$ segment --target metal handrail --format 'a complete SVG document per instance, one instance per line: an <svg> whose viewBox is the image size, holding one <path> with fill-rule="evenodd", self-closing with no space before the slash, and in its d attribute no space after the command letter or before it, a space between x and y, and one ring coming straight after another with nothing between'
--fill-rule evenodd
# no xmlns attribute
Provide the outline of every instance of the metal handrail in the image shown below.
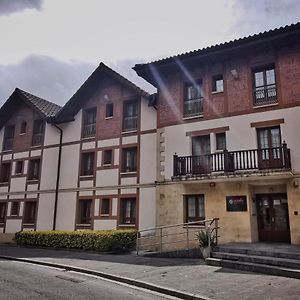
<svg viewBox="0 0 300 300"><path fill-rule="evenodd" d="M137 232L136 243L136 252L138 256L140 248L140 241L144 239L148 240L152 238L159 238L152 243L148 243L143 245L148 247L155 246L159 246L159 252L161 253L163 250L163 245L171 244L175 244L181 242L186 242L186 249L188 250L190 247L190 242L198 239L196 238L191 238L189 229L193 230L192 232L200 228L204 229L209 230L210 233L209 238L211 233L215 232L215 242L217 245L218 239L218 231L219 227L218 224L219 218L210 219L198 221L184 223L180 223L169 225L158 226L156 227L144 229ZM173 241L163 241L164 237L180 235L186 234L186 239L181 239ZM163 234L163 230L173 228L178 227L185 229L185 232L168 233ZM155 232L155 234L151 236L146 236L142 237L141 234L146 232ZM209 239L209 246L212 242ZM195 225L198 227L190 227ZM159 233L157 236L157 230Z"/></svg>

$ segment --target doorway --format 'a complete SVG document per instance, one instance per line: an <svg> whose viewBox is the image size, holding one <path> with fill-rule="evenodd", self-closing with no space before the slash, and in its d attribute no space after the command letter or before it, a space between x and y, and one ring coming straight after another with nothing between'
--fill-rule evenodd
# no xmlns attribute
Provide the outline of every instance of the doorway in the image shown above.
<svg viewBox="0 0 300 300"><path fill-rule="evenodd" d="M260 194L256 195L257 213L258 229L258 233L259 241L264 242L281 242L290 243L290 236L289 219L288 210L287 193L282 194Z"/></svg>

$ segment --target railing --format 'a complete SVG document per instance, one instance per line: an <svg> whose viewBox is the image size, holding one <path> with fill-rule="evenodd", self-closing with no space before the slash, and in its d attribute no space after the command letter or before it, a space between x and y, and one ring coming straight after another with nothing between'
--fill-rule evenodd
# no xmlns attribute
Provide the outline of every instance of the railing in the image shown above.
<svg viewBox="0 0 300 300"><path fill-rule="evenodd" d="M233 151L229 151L225 150L222 152L197 156L181 156L174 155L173 170L173 177L185 175L197 175L213 173L214 172L219 173L223 173L247 170L285 169L290 171L291 167L290 149L288 149L286 143L283 143L283 145L279 147L260 149Z"/></svg>
<svg viewBox="0 0 300 300"><path fill-rule="evenodd" d="M274 84L270 84L272 85L267 85L259 87L256 87L254 90L254 105L257 106L269 104L273 104L278 102L277 97L276 85Z"/></svg>
<svg viewBox="0 0 300 300"><path fill-rule="evenodd" d="M138 256L139 251L152 249L161 253L166 250L174 250L185 249L189 250L198 246L198 239L195 234L201 230L208 230L209 245L213 244L217 245L218 241L218 231L219 227L218 224L219 218L213 218L213 219L184 223L177 224L157 227L138 231L137 233L136 246L136 252ZM212 236L214 240L209 240Z"/></svg>
<svg viewBox="0 0 300 300"><path fill-rule="evenodd" d="M83 125L83 129L82 136L83 138L94 137L96 133L96 123L91 123L93 124L85 124Z"/></svg>
<svg viewBox="0 0 300 300"><path fill-rule="evenodd" d="M123 120L123 131L132 131L137 129L138 127L138 116L136 115L137 116L132 116L124 117Z"/></svg>
<svg viewBox="0 0 300 300"><path fill-rule="evenodd" d="M184 103L184 117L190 117L199 115L203 114L203 98L197 98L199 99L185 100Z"/></svg>
<svg viewBox="0 0 300 300"><path fill-rule="evenodd" d="M10 150L12 150L13 146L13 138L5 138L3 144L3 151Z"/></svg>
<svg viewBox="0 0 300 300"><path fill-rule="evenodd" d="M34 135L33 133L32 142L32 146L37 146L42 144L43 138L43 133L35 133Z"/></svg>

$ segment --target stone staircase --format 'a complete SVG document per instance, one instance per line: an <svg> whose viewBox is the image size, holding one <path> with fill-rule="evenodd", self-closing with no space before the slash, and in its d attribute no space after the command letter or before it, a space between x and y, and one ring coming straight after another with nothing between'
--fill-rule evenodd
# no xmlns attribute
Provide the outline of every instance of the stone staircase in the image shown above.
<svg viewBox="0 0 300 300"><path fill-rule="evenodd" d="M219 246L214 249L211 258L206 259L206 263L209 265L221 267L241 270L262 273L272 275L296 278L300 279L300 247L294 247L290 245L287 245L283 247L278 247L269 245L265 246L260 244L251 244L249 245L229 245Z"/></svg>

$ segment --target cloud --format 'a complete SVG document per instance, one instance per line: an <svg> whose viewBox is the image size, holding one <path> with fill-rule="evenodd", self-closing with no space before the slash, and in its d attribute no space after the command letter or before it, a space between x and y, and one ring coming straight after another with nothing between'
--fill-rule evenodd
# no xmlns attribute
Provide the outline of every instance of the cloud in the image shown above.
<svg viewBox="0 0 300 300"><path fill-rule="evenodd" d="M32 9L41 10L43 5L44 0L0 0L0 16L3 15L9 15L15 13L20 12L26 9Z"/></svg>
<svg viewBox="0 0 300 300"><path fill-rule="evenodd" d="M232 14L232 22L229 31L234 32L235 37L244 36L268 30L298 22L299 21L300 7L300 0L284 0L280 1L268 0L245 0L241 1L237 0L228 0L227 3L231 8Z"/></svg>
<svg viewBox="0 0 300 300"><path fill-rule="evenodd" d="M16 87L18 87L28 92L46 99L61 105L65 104L68 99L73 95L96 68L98 63L94 65L86 62L72 61L67 62L50 57L41 55L31 55L16 64L4 65L0 65L0 106L6 101ZM142 63L142 60L127 60L108 65L125 77L150 93L155 92L154 88L142 79L138 77L132 68L136 62Z"/></svg>

